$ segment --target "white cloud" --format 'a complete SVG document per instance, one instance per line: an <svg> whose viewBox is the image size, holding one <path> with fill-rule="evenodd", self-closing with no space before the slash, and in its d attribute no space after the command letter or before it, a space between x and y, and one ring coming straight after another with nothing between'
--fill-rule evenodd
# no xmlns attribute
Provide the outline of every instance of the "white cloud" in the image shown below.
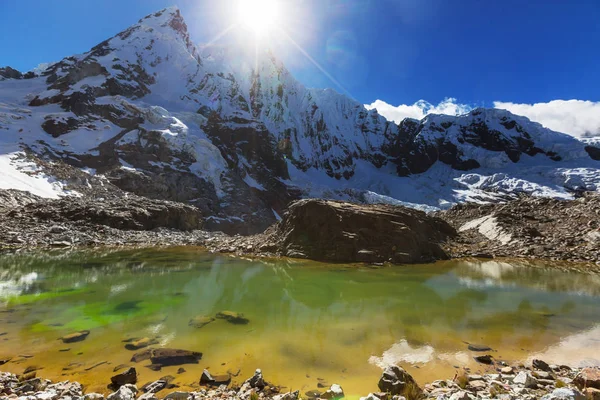
<svg viewBox="0 0 600 400"><path fill-rule="evenodd" d="M424 100L420 100L411 105L405 105L393 106L381 100L377 100L371 104L365 106L368 110L375 109L382 115L389 120L399 123L406 118L422 119L429 114L438 114L459 115L471 111L473 107L463 104L458 104L454 98L446 98L436 106Z"/></svg>
<svg viewBox="0 0 600 400"><path fill-rule="evenodd" d="M600 136L600 102L596 102L579 100L554 100L546 103L526 104L517 104L509 102L494 102L494 107L507 110L515 114L525 116L532 120L540 123L547 128L579 137Z"/></svg>
<svg viewBox="0 0 600 400"><path fill-rule="evenodd" d="M504 109L518 115L524 116L550 129L577 137L583 137L600 136L600 102L596 102L580 100L554 100L546 103L522 104L497 101L493 103L495 108ZM377 109L379 113L388 119L399 123L405 118L421 119L430 114L438 114L459 115L469 112L475 107L470 105L457 103L455 98L446 98L435 106L424 100L420 100L411 105L404 105L394 106L381 100L377 100L371 104L365 105L367 109Z"/></svg>

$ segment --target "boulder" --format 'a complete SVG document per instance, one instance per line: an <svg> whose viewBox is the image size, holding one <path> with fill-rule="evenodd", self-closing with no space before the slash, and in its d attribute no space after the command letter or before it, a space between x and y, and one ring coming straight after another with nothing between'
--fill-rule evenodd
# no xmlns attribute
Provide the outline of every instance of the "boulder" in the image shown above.
<svg viewBox="0 0 600 400"><path fill-rule="evenodd" d="M379 389L383 392L389 393L392 395L403 395L414 392L421 392L421 390L412 376L402 368L397 366L387 366L383 372L378 384Z"/></svg>
<svg viewBox="0 0 600 400"><path fill-rule="evenodd" d="M69 334L60 338L63 342L64 343L70 343L79 342L85 340L90 333L90 331L88 330L85 330L81 331Z"/></svg>
<svg viewBox="0 0 600 400"><path fill-rule="evenodd" d="M243 314L235 312L229 311L222 311L216 314L216 318L221 319L223 319L230 323L235 324L247 324L249 323L249 319L245 318Z"/></svg>
<svg viewBox="0 0 600 400"><path fill-rule="evenodd" d="M202 315L190 319L188 325L193 327L196 328L201 328L214 321L215 321L215 318Z"/></svg>
<svg viewBox="0 0 600 400"><path fill-rule="evenodd" d="M150 359L153 365L168 366L186 364L197 364L202 357L202 353L186 350L176 349L163 348L159 349L155 349L151 351Z"/></svg>
<svg viewBox="0 0 600 400"><path fill-rule="evenodd" d="M293 202L281 221L265 233L265 242L260 247L272 248L279 254L290 257L339 262L374 262L417 263L449 258L439 245L448 238L456 236L456 231L441 219L429 216L423 212L400 206L377 204L368 205L315 199L306 199Z"/></svg>
<svg viewBox="0 0 600 400"><path fill-rule="evenodd" d="M588 368L583 368L575 378L573 382L575 385L581 389L589 387L593 388L600 389L600 368L594 367L586 367Z"/></svg>
<svg viewBox="0 0 600 400"><path fill-rule="evenodd" d="M137 381L137 373L135 368L131 367L125 371L112 377L111 378L112 385L116 387L120 387L127 384L135 384Z"/></svg>

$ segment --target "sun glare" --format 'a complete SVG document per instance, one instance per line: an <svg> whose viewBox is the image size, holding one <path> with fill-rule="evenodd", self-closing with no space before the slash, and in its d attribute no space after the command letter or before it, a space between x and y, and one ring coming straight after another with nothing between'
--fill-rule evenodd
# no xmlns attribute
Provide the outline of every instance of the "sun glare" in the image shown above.
<svg viewBox="0 0 600 400"><path fill-rule="evenodd" d="M267 33L274 29L280 22L281 16L280 1L276 0L239 0L238 9L238 16L241 23L257 35L262 35Z"/></svg>

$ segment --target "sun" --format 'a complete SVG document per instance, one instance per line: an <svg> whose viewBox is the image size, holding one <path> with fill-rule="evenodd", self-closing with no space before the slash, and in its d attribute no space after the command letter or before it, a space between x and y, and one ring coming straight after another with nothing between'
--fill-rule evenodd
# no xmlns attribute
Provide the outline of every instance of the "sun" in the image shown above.
<svg viewBox="0 0 600 400"><path fill-rule="evenodd" d="M263 35L270 32L280 24L281 16L281 2L278 0L238 0L238 17L241 24L253 32L257 35Z"/></svg>

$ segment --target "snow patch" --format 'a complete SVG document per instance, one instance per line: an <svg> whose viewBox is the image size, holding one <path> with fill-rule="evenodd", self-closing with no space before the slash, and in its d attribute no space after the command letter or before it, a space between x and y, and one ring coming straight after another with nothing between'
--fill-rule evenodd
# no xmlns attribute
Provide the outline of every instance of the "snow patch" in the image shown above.
<svg viewBox="0 0 600 400"><path fill-rule="evenodd" d="M63 183L40 172L35 164L23 159L24 153L20 152L13 152L15 153L0 154L0 170L2 174L0 178L0 189L15 189L29 192L40 197L56 199L62 196L73 195L81 195L74 191L65 190Z"/></svg>
<svg viewBox="0 0 600 400"><path fill-rule="evenodd" d="M497 220L494 216L489 215L468 222L463 225L459 228L459 231L462 232L473 229L478 229L479 233L491 240L495 240L499 241L503 244L507 244L511 242L512 236L507 232L506 232L498 225Z"/></svg>

